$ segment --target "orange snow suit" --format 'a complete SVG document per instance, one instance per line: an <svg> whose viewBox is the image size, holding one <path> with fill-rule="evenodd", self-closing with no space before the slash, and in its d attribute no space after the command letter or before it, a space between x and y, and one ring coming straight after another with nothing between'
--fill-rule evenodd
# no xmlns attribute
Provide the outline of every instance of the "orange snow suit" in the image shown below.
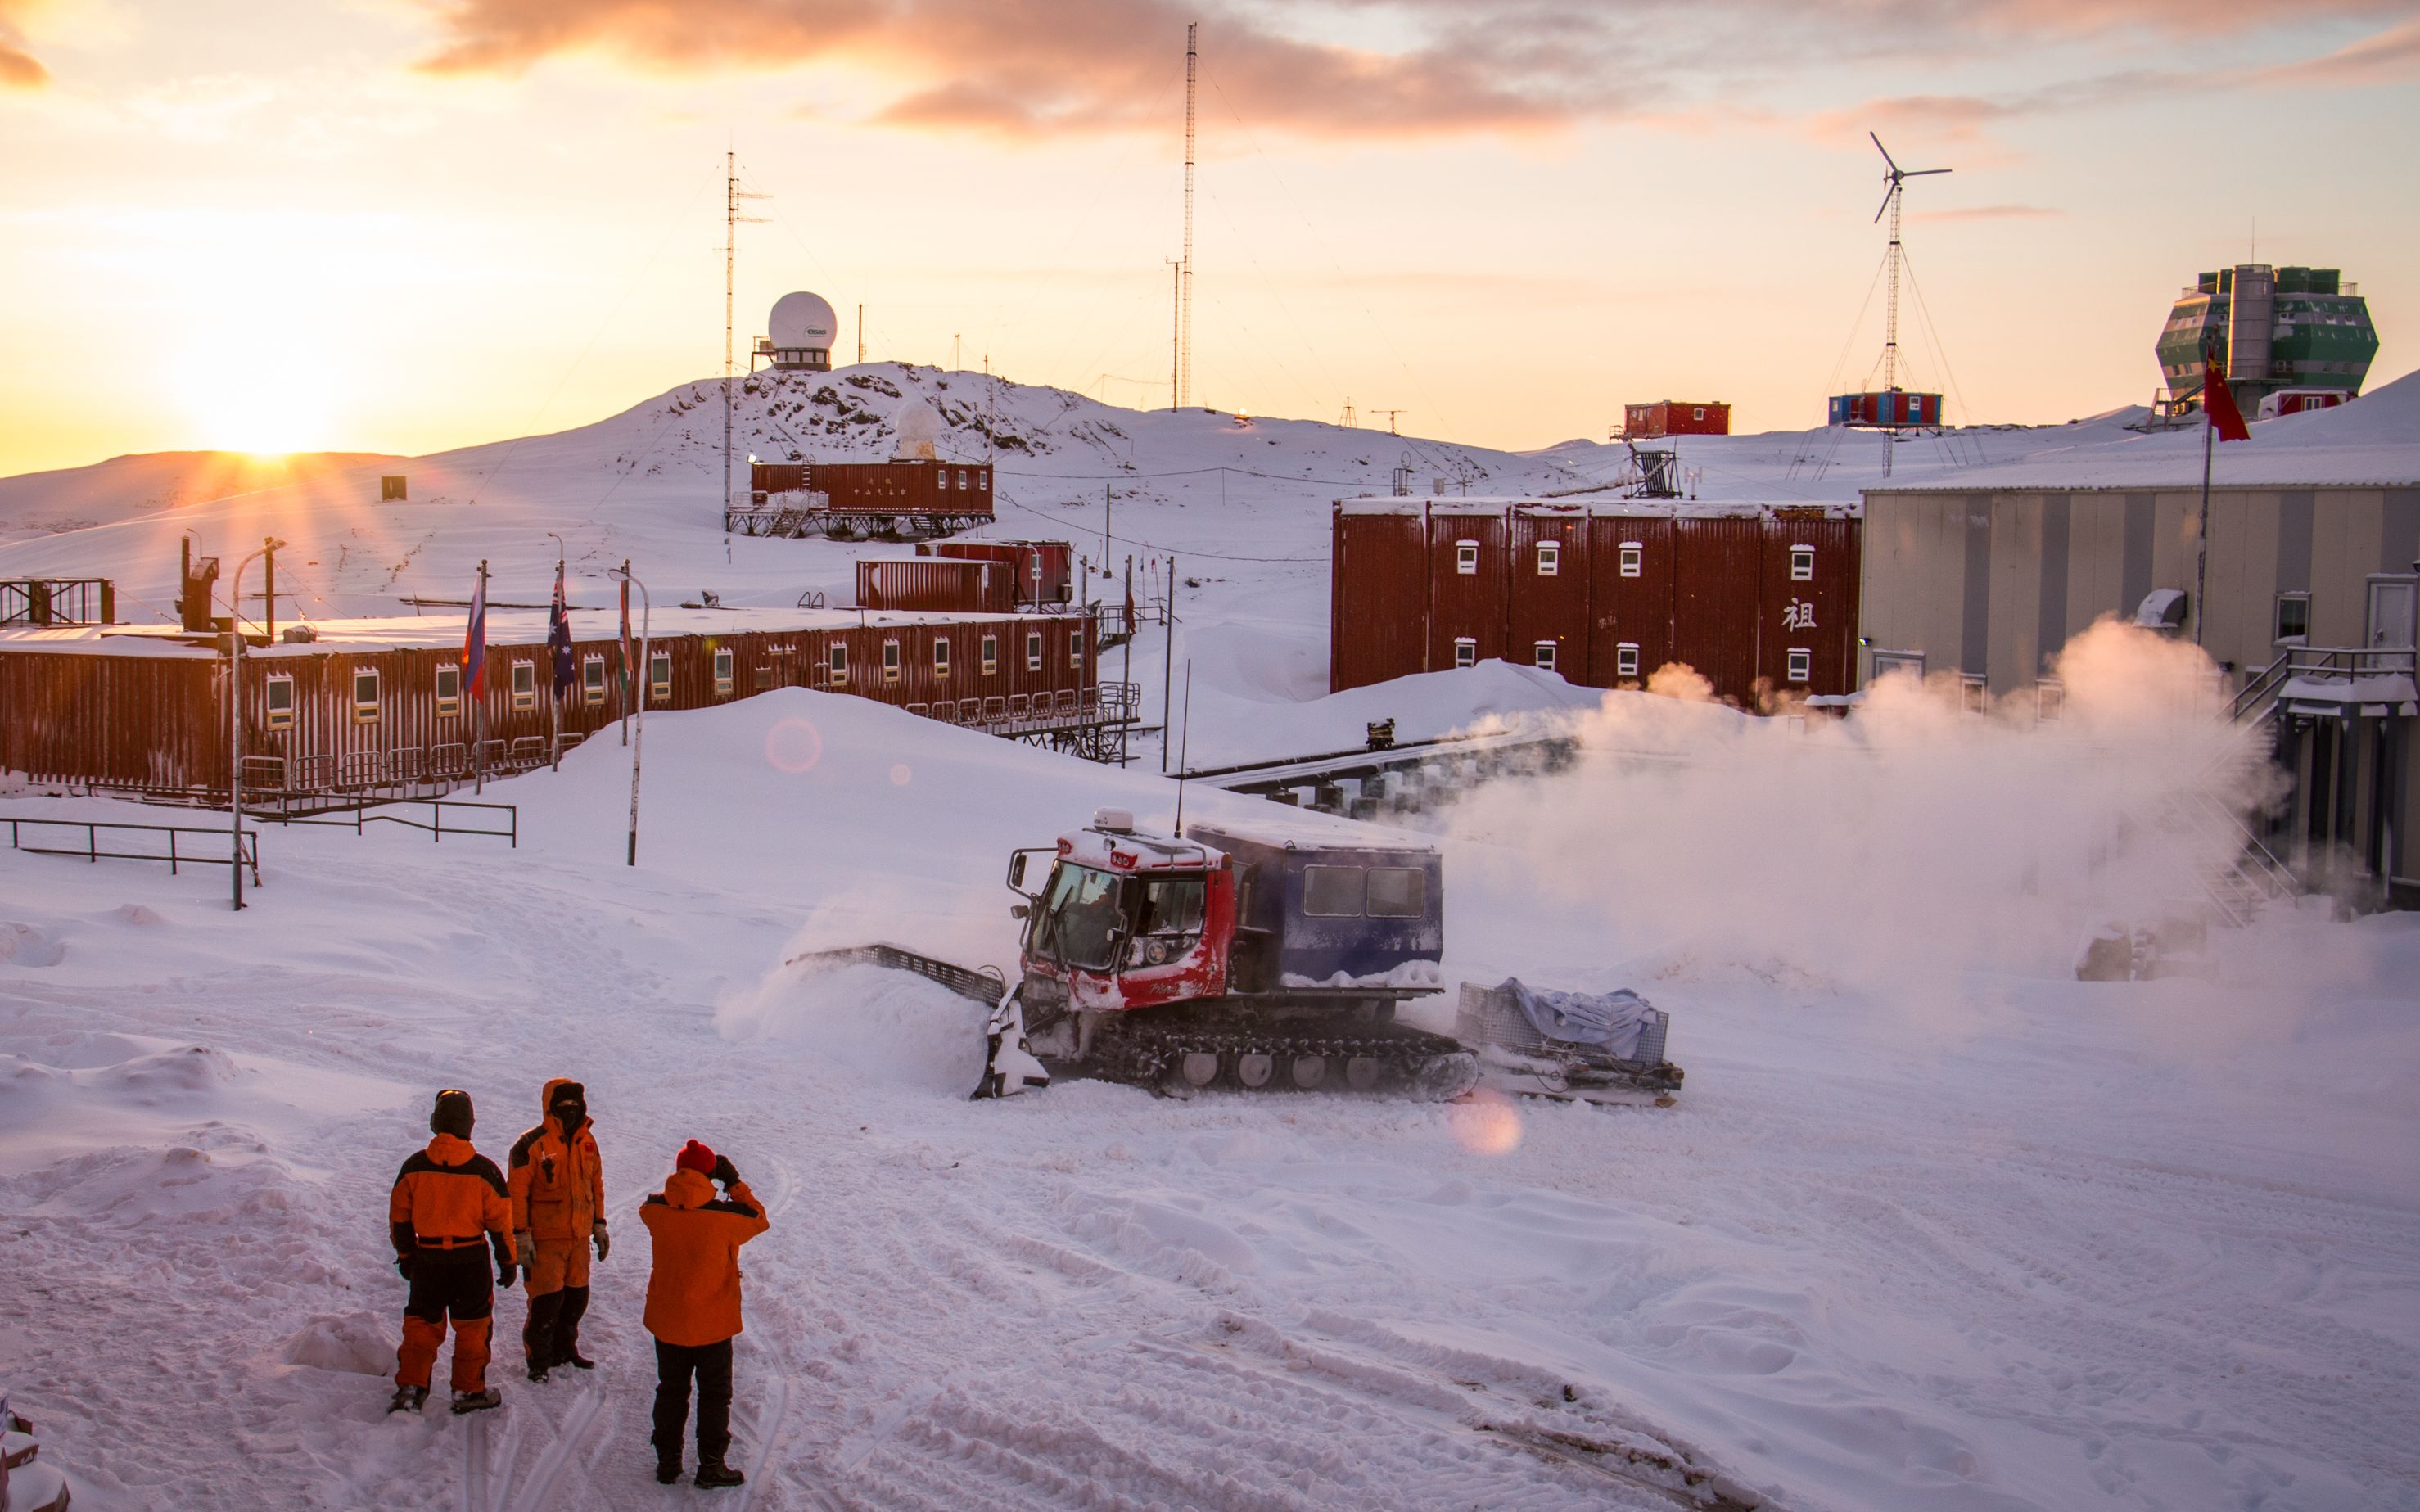
<svg viewBox="0 0 2420 1512"><path fill-rule="evenodd" d="M541 1123L521 1135L509 1152L509 1186L514 1230L530 1237L534 1253L520 1257L531 1268L525 1289L532 1297L589 1285L591 1246L597 1226L604 1220L601 1164L591 1123L584 1121L568 1138L551 1109L557 1090L572 1084L566 1077L549 1079L541 1090Z"/></svg>
<svg viewBox="0 0 2420 1512"><path fill-rule="evenodd" d="M499 1267L514 1262L504 1174L465 1139L442 1132L403 1163L390 1196L390 1240L410 1266L410 1292L396 1379L397 1385L427 1387L451 1317L456 1338L451 1375L456 1393L484 1391L493 1297L488 1268L490 1248Z"/></svg>
<svg viewBox="0 0 2420 1512"><path fill-rule="evenodd" d="M737 1256L740 1246L770 1227L760 1206L744 1181L733 1180L719 1199L707 1176L687 1168L674 1171L661 1193L648 1196L639 1210L653 1244L653 1262L644 1315L644 1325L656 1339L676 1346L694 1347L721 1343L742 1331L740 1282Z"/></svg>

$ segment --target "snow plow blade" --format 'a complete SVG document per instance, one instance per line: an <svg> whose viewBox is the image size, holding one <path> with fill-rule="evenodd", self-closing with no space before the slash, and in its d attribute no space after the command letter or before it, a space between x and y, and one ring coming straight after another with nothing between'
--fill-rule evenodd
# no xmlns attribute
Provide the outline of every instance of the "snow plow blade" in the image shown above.
<svg viewBox="0 0 2420 1512"><path fill-rule="evenodd" d="M882 942L871 945L811 951L789 959L784 965L833 966L850 964L868 964L909 972L927 978L958 995L991 1009L998 1005L1009 989L1001 975L989 969L973 969L918 954Z"/></svg>
<svg viewBox="0 0 2420 1512"><path fill-rule="evenodd" d="M1001 975L989 969L968 968L883 943L812 951L789 959L784 965L814 967L865 964L917 974L987 1010L985 1072L971 1099L1007 1097L1031 1087L1047 1087L1049 1072L1026 1046L1020 1004Z"/></svg>
<svg viewBox="0 0 2420 1512"><path fill-rule="evenodd" d="M1460 992L1456 1035L1479 1053L1481 1087L1505 1094L1607 1104L1672 1106L1685 1073L1664 1058L1670 1016L1629 991L1599 995L1539 991L1510 978L1496 989L1465 982Z"/></svg>

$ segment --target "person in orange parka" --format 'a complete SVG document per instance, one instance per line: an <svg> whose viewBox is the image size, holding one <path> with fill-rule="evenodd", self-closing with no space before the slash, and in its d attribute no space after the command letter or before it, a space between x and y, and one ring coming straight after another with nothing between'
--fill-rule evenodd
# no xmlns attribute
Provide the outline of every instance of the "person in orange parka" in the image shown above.
<svg viewBox="0 0 2420 1512"><path fill-rule="evenodd" d="M455 1413L498 1407L501 1394L485 1383L494 1294L486 1268L491 1249L500 1283L509 1285L515 1261L504 1176L469 1143L475 1116L469 1093L448 1088L438 1093L428 1123L433 1138L402 1164L390 1196L390 1235L409 1293L391 1411L420 1411L428 1396L435 1358L444 1341L449 1315L455 1334L451 1375Z"/></svg>
<svg viewBox="0 0 2420 1512"><path fill-rule="evenodd" d="M644 1326L655 1338L659 1373L652 1441L659 1454L658 1480L668 1485L679 1479L692 1375L696 1378L699 1467L693 1484L705 1488L743 1485L744 1474L727 1465L734 1337L742 1328L738 1248L769 1227L768 1217L729 1160L691 1138L681 1150L662 1192L646 1197L639 1211L651 1238L653 1260L644 1316Z"/></svg>
<svg viewBox="0 0 2420 1512"><path fill-rule="evenodd" d="M529 1380L543 1382L551 1367L567 1364L583 1371L595 1365L578 1350L578 1327L589 1302L589 1257L605 1259L610 1248L599 1157L581 1083L559 1077L547 1081L541 1090L541 1123L520 1136L508 1158L512 1220L529 1303L523 1335Z"/></svg>

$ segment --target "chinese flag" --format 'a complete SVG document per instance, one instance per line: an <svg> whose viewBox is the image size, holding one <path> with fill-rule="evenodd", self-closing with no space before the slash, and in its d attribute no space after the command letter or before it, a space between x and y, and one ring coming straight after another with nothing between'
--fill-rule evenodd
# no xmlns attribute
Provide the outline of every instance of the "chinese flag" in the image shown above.
<svg viewBox="0 0 2420 1512"><path fill-rule="evenodd" d="M2236 403L2213 347L2206 347L2203 400L2206 414L2220 441L2249 440L2248 427Z"/></svg>

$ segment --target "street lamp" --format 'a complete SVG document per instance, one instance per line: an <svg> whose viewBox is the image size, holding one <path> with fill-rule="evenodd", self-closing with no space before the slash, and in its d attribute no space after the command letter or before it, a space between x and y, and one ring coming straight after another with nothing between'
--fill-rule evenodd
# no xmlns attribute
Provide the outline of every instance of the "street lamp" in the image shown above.
<svg viewBox="0 0 2420 1512"><path fill-rule="evenodd" d="M242 892L241 793L242 730L240 693L240 669L244 640L240 625L241 580L245 569L255 561L266 556L271 559L273 573L273 552L287 544L275 538L265 538L263 548L243 558L237 565L230 587L228 702L230 713L230 779L232 907L238 912L245 907Z"/></svg>
<svg viewBox="0 0 2420 1512"><path fill-rule="evenodd" d="M648 699L651 666L649 633L651 623L651 600L644 584L630 573L627 564L622 567L608 569L608 578L624 581L638 588L644 603L639 664L633 683L638 694L638 709L632 744L631 796L626 865L635 867L644 713Z"/></svg>

